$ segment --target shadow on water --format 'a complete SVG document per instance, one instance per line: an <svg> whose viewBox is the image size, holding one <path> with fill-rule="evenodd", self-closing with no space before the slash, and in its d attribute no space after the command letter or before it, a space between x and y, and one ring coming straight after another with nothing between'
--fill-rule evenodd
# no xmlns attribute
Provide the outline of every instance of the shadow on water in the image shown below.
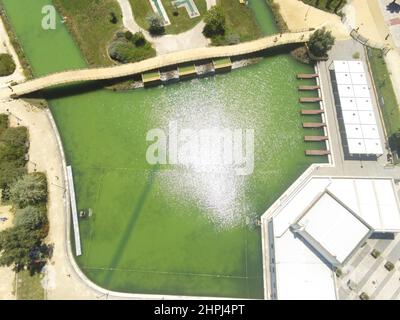
<svg viewBox="0 0 400 320"><path fill-rule="evenodd" d="M144 206L147 200L147 198L153 186L156 174L159 170L161 166L157 165L150 172L147 178L146 183L138 200L127 223L124 231L116 247L115 252L108 267L110 270L105 276L104 283L105 287L108 287L111 281L114 274L112 270L117 267L124 253L130 237L135 227L142 212Z"/></svg>
<svg viewBox="0 0 400 320"><path fill-rule="evenodd" d="M70 84L57 86L40 91L25 95L24 98L41 99L59 99L59 98L76 96L87 93L100 90L105 88L111 86L118 84L125 81L133 80L134 76L129 76L131 77L126 77L107 80L102 80L85 82L81 82Z"/></svg>

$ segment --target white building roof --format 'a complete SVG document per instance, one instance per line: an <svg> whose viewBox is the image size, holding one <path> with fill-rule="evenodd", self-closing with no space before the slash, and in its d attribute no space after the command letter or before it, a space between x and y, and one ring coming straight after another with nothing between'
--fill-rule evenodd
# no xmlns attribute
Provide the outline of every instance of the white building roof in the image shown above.
<svg viewBox="0 0 400 320"><path fill-rule="evenodd" d="M362 135L363 138L366 139L375 139L379 140L380 137L379 136L378 129L376 125L361 125Z"/></svg>
<svg viewBox="0 0 400 320"><path fill-rule="evenodd" d="M349 72L354 73L365 73L364 66L363 68L363 63L359 60L355 60L351 61L347 61L349 70Z"/></svg>
<svg viewBox="0 0 400 320"><path fill-rule="evenodd" d="M350 74L351 73L337 73L336 79L337 83L337 84L342 85L350 85L352 84L352 80Z"/></svg>
<svg viewBox="0 0 400 320"><path fill-rule="evenodd" d="M352 111L354 110L358 110L357 108L356 99L354 98L347 98L341 97L340 99L341 109L344 110L348 110Z"/></svg>
<svg viewBox="0 0 400 320"><path fill-rule="evenodd" d="M357 110L361 111L365 110L369 111L373 110L373 108L372 103L370 98L356 98L356 102Z"/></svg>
<svg viewBox="0 0 400 320"><path fill-rule="evenodd" d="M363 139L363 134L362 130L361 125L351 124L346 124L345 126L347 137L347 138L352 139Z"/></svg>
<svg viewBox="0 0 400 320"><path fill-rule="evenodd" d="M359 112L357 111L343 111L343 117L345 126L347 124L359 124L361 123L360 120Z"/></svg>
<svg viewBox="0 0 400 320"><path fill-rule="evenodd" d="M297 224L303 226L305 231L322 245L324 249L336 256L337 260L343 261L347 255L355 249L369 228L377 232L400 232L400 211L396 192L392 179L382 178L373 179L335 178L313 177L300 187L284 198L279 200L272 217L273 226L275 269L275 276L278 299L336 299L336 292L334 276L331 270L300 236L295 234L290 227Z"/></svg>
<svg viewBox="0 0 400 320"><path fill-rule="evenodd" d="M354 85L367 85L367 80L365 74L366 73L349 73L349 74L351 78L351 83Z"/></svg>
<svg viewBox="0 0 400 320"><path fill-rule="evenodd" d="M277 298L281 300L295 300L299 299L306 300L332 300L336 299L336 295L334 279L334 275L330 268L317 257L299 238L295 237L293 233L288 230L282 237L275 238L274 242L275 252L275 276L277 288Z"/></svg>
<svg viewBox="0 0 400 320"><path fill-rule="evenodd" d="M354 90L352 85L338 85L339 96L342 97L349 97L347 98L355 97Z"/></svg>
<svg viewBox="0 0 400 320"><path fill-rule="evenodd" d="M365 71L361 61L344 61L340 60L334 62L337 85L346 133L347 143L350 154L374 154L379 155L383 154L382 142L380 140L379 133L366 130L364 135L360 136L353 125L373 125L377 129L377 121L373 111L373 106L371 100L371 94L367 82ZM373 141L359 141L366 139L377 139Z"/></svg>
<svg viewBox="0 0 400 320"><path fill-rule="evenodd" d="M335 199L329 193L324 193L302 218L298 221L298 225L314 240L326 250L333 257L340 263L343 263L350 254L368 234L370 229L362 222L350 211ZM310 244L313 245L312 241Z"/></svg>
<svg viewBox="0 0 400 320"><path fill-rule="evenodd" d="M334 60L334 66L335 72L341 72L347 73L351 70L349 70L349 66L347 61L340 60L336 60L335 62Z"/></svg>
<svg viewBox="0 0 400 320"><path fill-rule="evenodd" d="M352 85L354 93L354 97L363 98L370 98L370 93L369 89L367 85L354 85L354 84Z"/></svg>
<svg viewBox="0 0 400 320"><path fill-rule="evenodd" d="M351 154L366 154L365 142L364 139L355 139L349 138L347 139L349 152Z"/></svg>

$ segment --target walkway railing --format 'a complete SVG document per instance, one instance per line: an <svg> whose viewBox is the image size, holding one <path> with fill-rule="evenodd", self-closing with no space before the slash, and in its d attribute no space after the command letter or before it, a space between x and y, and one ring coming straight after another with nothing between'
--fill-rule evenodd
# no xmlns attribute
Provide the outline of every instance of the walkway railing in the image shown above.
<svg viewBox="0 0 400 320"><path fill-rule="evenodd" d="M181 51L158 56L138 62L111 67L74 70L56 73L17 84L12 87L12 96L16 97L54 86L86 81L104 80L125 77L165 67L177 65L185 63L210 59L215 58L239 56L263 51L267 49L289 44L303 43L308 41L313 31L304 31L306 32L280 34L262 38L252 41L230 46L212 47L206 47Z"/></svg>
<svg viewBox="0 0 400 320"><path fill-rule="evenodd" d="M392 49L390 46L386 45L376 42L372 41L369 39L361 35L357 30L353 29L352 30L350 34L352 37L352 38L366 46L382 50L384 55L385 55Z"/></svg>

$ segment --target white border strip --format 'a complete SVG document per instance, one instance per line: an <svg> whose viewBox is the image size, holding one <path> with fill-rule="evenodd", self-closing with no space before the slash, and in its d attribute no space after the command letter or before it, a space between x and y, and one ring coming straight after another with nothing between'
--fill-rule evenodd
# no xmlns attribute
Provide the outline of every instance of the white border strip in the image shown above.
<svg viewBox="0 0 400 320"><path fill-rule="evenodd" d="M71 207L73 224L74 232L75 246L76 252L76 256L80 256L82 254L79 227L76 204L76 200L74 187L73 180L72 168L71 166L67 166L67 178L69 186L70 199L70 203Z"/></svg>

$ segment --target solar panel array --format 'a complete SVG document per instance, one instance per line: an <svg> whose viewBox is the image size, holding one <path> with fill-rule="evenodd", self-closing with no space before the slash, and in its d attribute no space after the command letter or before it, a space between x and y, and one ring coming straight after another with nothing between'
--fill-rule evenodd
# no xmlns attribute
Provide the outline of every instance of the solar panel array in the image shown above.
<svg viewBox="0 0 400 320"><path fill-rule="evenodd" d="M363 65L361 61L334 61L334 66L336 79L342 112L348 146L350 154L374 154L379 155L383 154L383 150L377 127L377 120L374 114L370 91L368 87L367 79Z"/></svg>

